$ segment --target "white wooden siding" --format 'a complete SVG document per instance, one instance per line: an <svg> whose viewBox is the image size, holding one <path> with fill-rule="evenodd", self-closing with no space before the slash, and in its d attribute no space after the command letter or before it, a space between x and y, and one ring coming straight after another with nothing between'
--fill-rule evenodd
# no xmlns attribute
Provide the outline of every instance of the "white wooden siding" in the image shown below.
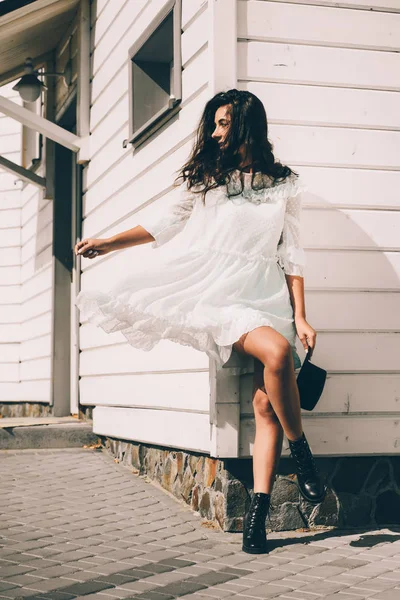
<svg viewBox="0 0 400 600"><path fill-rule="evenodd" d="M250 90L261 98L266 108L269 125L269 139L274 143L274 155L300 173L309 188L304 197L302 220L303 241L306 252L305 288L307 321L317 330L317 343L312 362L327 369L328 377L322 398L313 413L304 412L304 427L315 454L394 454L399 452L400 380L400 322L398 309L400 298L400 205L398 192L400 181L399 161L400 129L399 125L400 57L399 52L400 8L397 2L385 1L368 3L358 0L346 2L312 1L287 2L262 0L238 0L238 87ZM240 452L243 457L251 454L254 435L254 424L251 400L252 374L241 375L241 415ZM305 352L297 338L296 344L302 358Z"/></svg>
<svg viewBox="0 0 400 600"><path fill-rule="evenodd" d="M44 403L51 403L51 384L52 346L51 333L52 327L53 279L52 272L53 210L53 201L43 200L42 191L31 185L26 185L21 194L22 199L21 240L21 386L24 391L24 399Z"/></svg>
<svg viewBox="0 0 400 600"><path fill-rule="evenodd" d="M10 400L10 388L17 389L20 384L20 372L21 308L20 304L21 298L21 248L20 244L21 234L21 214L20 183L16 177L0 169L0 402ZM21 162L13 154L19 150L21 142L21 127L19 123L5 116L0 113L0 154L18 163ZM2 87L0 94L21 104L19 97L12 89L12 83Z"/></svg>
<svg viewBox="0 0 400 600"><path fill-rule="evenodd" d="M62 73L68 61L71 60L71 82L69 87L66 86L63 77L58 77L55 82L55 105L56 115L60 112L76 89L78 69L78 27L76 15L68 26L67 26L63 36L59 42L55 51L55 68L56 72Z"/></svg>
<svg viewBox="0 0 400 600"><path fill-rule="evenodd" d="M208 69L208 13L206 0L183 0L182 23L183 97L181 111L150 140L133 153L131 147L123 149L123 142L128 136L129 101L128 50L164 5L166 0L128 0L123 3L97 2L97 14L92 13L92 52L91 161L84 171L83 236L106 237L140 224L140 214L154 214L155 219L161 209L176 199L176 192L171 192L175 172L188 157L199 117L207 99ZM120 333L108 335L91 324L83 323L80 330L80 403L97 406L94 412L94 430L98 433L129 439L208 451L210 443L208 358L204 353L163 340L150 353L132 348ZM82 260L82 289L104 289L130 268L132 263L145 261L153 249L148 246L139 246L105 256L95 261Z"/></svg>

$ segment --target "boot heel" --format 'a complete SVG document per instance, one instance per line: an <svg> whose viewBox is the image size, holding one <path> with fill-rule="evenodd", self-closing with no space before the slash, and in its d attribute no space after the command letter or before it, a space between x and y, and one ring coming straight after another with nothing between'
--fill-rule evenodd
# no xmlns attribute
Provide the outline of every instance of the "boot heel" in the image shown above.
<svg viewBox="0 0 400 600"><path fill-rule="evenodd" d="M270 502L270 495L263 493L255 493L253 496L250 507L244 519L242 551L251 554L260 554L267 553L267 544L265 520L269 512Z"/></svg>

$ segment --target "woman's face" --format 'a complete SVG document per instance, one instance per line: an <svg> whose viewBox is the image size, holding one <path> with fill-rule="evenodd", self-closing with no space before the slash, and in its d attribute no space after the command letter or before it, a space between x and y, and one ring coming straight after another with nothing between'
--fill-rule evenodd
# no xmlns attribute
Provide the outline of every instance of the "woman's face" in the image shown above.
<svg viewBox="0 0 400 600"><path fill-rule="evenodd" d="M225 105L220 107L219 107L215 113L214 121L215 123L215 128L213 132L211 137L217 141L221 150L225 145L225 140L230 127L231 121L231 117L229 111L230 105Z"/></svg>

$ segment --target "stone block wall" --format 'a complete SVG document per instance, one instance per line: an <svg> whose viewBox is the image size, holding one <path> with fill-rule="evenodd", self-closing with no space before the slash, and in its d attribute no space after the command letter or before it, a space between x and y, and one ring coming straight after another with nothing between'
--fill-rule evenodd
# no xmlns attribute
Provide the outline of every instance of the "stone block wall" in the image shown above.
<svg viewBox="0 0 400 600"><path fill-rule="evenodd" d="M31 402L23 402L19 403L11 402L0 403L0 417L5 418L37 417L45 417L52 416L52 408L50 405L46 404Z"/></svg>
<svg viewBox="0 0 400 600"><path fill-rule="evenodd" d="M328 487L328 493L323 503L316 505L308 503L299 495L291 458L281 458L271 500L270 519L266 526L273 531L292 530L325 526L344 528L400 525L400 457L379 457L368 457L315 458L316 463ZM253 488L251 459L215 459L208 456L188 452L124 441L106 437L102 439L104 445L113 456L139 474L148 476L179 499L183 500L204 518L216 523L225 531L241 531L243 526L243 516L250 500L250 493Z"/></svg>

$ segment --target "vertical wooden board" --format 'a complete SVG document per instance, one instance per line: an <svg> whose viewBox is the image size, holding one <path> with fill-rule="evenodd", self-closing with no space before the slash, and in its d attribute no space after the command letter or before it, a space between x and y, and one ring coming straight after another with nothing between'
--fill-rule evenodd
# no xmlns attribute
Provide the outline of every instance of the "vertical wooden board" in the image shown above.
<svg viewBox="0 0 400 600"><path fill-rule="evenodd" d="M34 360L25 361L21 363L20 372L20 376L22 381L46 380L51 378L51 358L39 358Z"/></svg>
<svg viewBox="0 0 400 600"><path fill-rule="evenodd" d="M44 268L27 279L23 280L21 288L22 288L22 302L26 302L30 299L39 294L43 292L52 288L53 276L51 263Z"/></svg>
<svg viewBox="0 0 400 600"><path fill-rule="evenodd" d="M0 230L16 227L20 227L20 209L18 208L6 210L5 208L4 210L2 204L0 207ZM1 189L0 194L2 195Z"/></svg>
<svg viewBox="0 0 400 600"><path fill-rule="evenodd" d="M200 370L208 370L208 358L204 353L192 348L163 338L152 350L147 351L124 344L96 349L95 348L82 352L80 359L80 376L122 373L157 372Z"/></svg>
<svg viewBox="0 0 400 600"><path fill-rule="evenodd" d="M131 408L96 407L93 412L93 432L99 434L114 437L119 439L130 440L176 448L208 453L210 444L210 427L208 415L182 412Z"/></svg>
<svg viewBox="0 0 400 600"><path fill-rule="evenodd" d="M285 81L289 83L301 83L315 85L325 84L339 86L389 90L397 91L400 86L400 54L393 52L382 52L370 50L358 50L343 48L289 44L282 44L252 41L246 42L238 41L238 78L244 80L273 81ZM342 69L345 63L347 69Z"/></svg>
<svg viewBox="0 0 400 600"><path fill-rule="evenodd" d="M51 311L53 295L52 289L47 289L42 292L36 294L21 304L21 316L23 321L27 321L45 313L47 313Z"/></svg>
<svg viewBox="0 0 400 600"><path fill-rule="evenodd" d="M42 229L47 225L52 222L53 218L53 210L54 204L50 201L48 201L39 208L34 211L30 219L26 222L22 228L21 237L21 241L23 245L39 232L38 231Z"/></svg>
<svg viewBox="0 0 400 600"><path fill-rule="evenodd" d="M22 341L21 346L20 353L21 357L21 361L29 360L46 357L50 359L52 350L51 339L51 334L44 334L44 335L30 339L26 341Z"/></svg>
<svg viewBox="0 0 400 600"><path fill-rule="evenodd" d="M8 248L1 249L0 256L0 269L2 267L19 266L21 261L21 251L19 247L12 247ZM0 235L1 237L1 232Z"/></svg>
<svg viewBox="0 0 400 600"><path fill-rule="evenodd" d="M85 217L83 225L84 231L83 235L88 235L88 230L93 236L95 232L110 230L116 221L121 223L121 217L128 217L152 199L160 199L165 192L170 192L175 176L175 172L184 162L189 152L192 139L181 144L178 142L177 146L166 152L166 157L156 161L154 165L147 165L138 173L132 167L133 163L128 163L124 157L124 169L131 168L131 174L125 186L117 187L116 182L109 184L104 179L103 175L100 175L102 160L94 167L99 175L99 183L103 182L104 186L98 185L96 180L95 188L98 194L92 193L93 188L88 190L83 199L83 206ZM125 180L129 175L117 164L112 171L113 175L119 176ZM109 185L116 188L114 194L109 195L108 192L112 189ZM153 176L157 170L158 176Z"/></svg>
<svg viewBox="0 0 400 600"><path fill-rule="evenodd" d="M52 315L50 311L36 317L23 322L21 326L22 330L23 340L31 340L36 338L50 333L52 325Z"/></svg>
<svg viewBox="0 0 400 600"><path fill-rule="evenodd" d="M37 232L37 234L22 247L22 265L29 261L32 257L34 258L38 256L52 245L53 237L53 223L49 223L49 224Z"/></svg>
<svg viewBox="0 0 400 600"><path fill-rule="evenodd" d="M9 324L16 323L18 324L21 320L21 307L18 301L20 298L14 298L14 302L6 304L6 303L2 304L0 301L0 321Z"/></svg>
<svg viewBox="0 0 400 600"><path fill-rule="evenodd" d="M6 266L0 267L0 281L4 282L8 285L16 285L20 283L20 265L14 266Z"/></svg>
<svg viewBox="0 0 400 600"><path fill-rule="evenodd" d="M89 376L80 377L80 402L84 405L92 405L94 400L97 406L118 406L191 411L209 413L209 376L207 371L201 372L173 372L166 374L159 373L155 375L150 372L144 375L128 374Z"/></svg>
<svg viewBox="0 0 400 600"><path fill-rule="evenodd" d="M16 343L12 344L4 343L0 343L0 363L19 363L19 344Z"/></svg>
<svg viewBox="0 0 400 600"><path fill-rule="evenodd" d="M10 382L11 383L20 381L20 367L18 363L0 363L0 382L6 383Z"/></svg>
<svg viewBox="0 0 400 600"><path fill-rule="evenodd" d="M398 455L400 451L400 420L398 416L382 416L378 415L364 416L350 416L304 418L304 430L314 456L347 456L370 455ZM245 418L241 423L240 457L248 457L252 455L255 429L254 420ZM289 455L287 440L285 440L282 453L283 457Z"/></svg>
<svg viewBox="0 0 400 600"><path fill-rule="evenodd" d="M329 290L321 291L307 290L306 297L306 306L307 318L316 330L331 331L390 331L396 332L400 330L400 313L398 309L400 302L400 292L389 292L383 293L379 290L359 292L355 291L341 291Z"/></svg>
<svg viewBox="0 0 400 600"><path fill-rule="evenodd" d="M19 343L21 338L21 327L19 323L2 323L0 320L0 338L3 343ZM1 286L0 289L1 291Z"/></svg>
<svg viewBox="0 0 400 600"><path fill-rule="evenodd" d="M399 357L400 353L400 336L396 333L380 333L360 331L361 332L317 332L317 340L313 356L313 362L330 372L353 373L357 372L364 373L399 373L400 367ZM296 337L296 346L302 361L306 353L300 341Z"/></svg>
<svg viewBox="0 0 400 600"><path fill-rule="evenodd" d="M21 285L7 285L1 282L0 283L0 306L8 304L19 304L21 297Z"/></svg>
<svg viewBox="0 0 400 600"><path fill-rule="evenodd" d="M4 187L2 188L1 195L1 205L4 210L11 209L21 208L20 191L17 183L12 182L10 188L6 187L7 183L4 183ZM1 174L0 177L3 177L3 174ZM14 178L15 182L17 180Z"/></svg>
<svg viewBox="0 0 400 600"><path fill-rule="evenodd" d="M366 249L374 250L380 248L395 251L400 250L400 211L375 211L355 209L333 209L319 210L307 209L302 212L302 230L307 232L307 247L311 248L344 249L355 249L359 250Z"/></svg>
<svg viewBox="0 0 400 600"><path fill-rule="evenodd" d="M0 135L0 154L5 156L11 153L19 152L20 148L20 132L16 133L12 133L7 135Z"/></svg>
<svg viewBox="0 0 400 600"><path fill-rule="evenodd" d="M6 383L0 383L0 395L1 401L8 402L13 402L17 403L29 401L34 402L38 402L48 404L50 400L51 384L50 380L45 380L41 381L18 382Z"/></svg>
<svg viewBox="0 0 400 600"><path fill-rule="evenodd" d="M21 281L23 282L32 277L38 274L42 269L46 269L52 262L52 247L48 245L48 247L22 265L21 272Z"/></svg>
<svg viewBox="0 0 400 600"><path fill-rule="evenodd" d="M388 209L398 209L399 203L397 190L400 185L400 171L372 170L348 168L301 165L301 167L294 167L295 171L299 172L308 189L303 196L303 206L338 207L348 207Z"/></svg>
<svg viewBox="0 0 400 600"><path fill-rule="evenodd" d="M313 5L324 6L336 8L353 8L370 11L379 12L387 12L400 13L400 9L398 4L398 0L313 0ZM301 4L310 4L310 0L295 0L296 3ZM275 0L273 1L286 3L288 0Z"/></svg>
<svg viewBox="0 0 400 600"><path fill-rule="evenodd" d="M395 130L400 129L400 118L398 108L398 94L388 91L322 86L313 86L290 84L290 93L288 93L288 83L275 83L251 81L243 81L239 83L239 88L253 93L258 96L265 106L269 123L276 122L291 124L302 124L347 127L368 128Z"/></svg>
<svg viewBox="0 0 400 600"><path fill-rule="evenodd" d="M10 247L19 247L20 243L20 227L6 229L1 232L0 249Z"/></svg>
<svg viewBox="0 0 400 600"><path fill-rule="evenodd" d="M400 131L384 131L364 130L330 127L306 127L272 124L270 128L270 137L274 144L274 153L278 156L284 157L287 164L298 163L326 166L366 168L388 170L398 168L397 150L400 143ZM339 146L342 152L336 151Z"/></svg>
<svg viewBox="0 0 400 600"><path fill-rule="evenodd" d="M190 23L196 16L201 10L207 9L208 4L208 0L182 0L182 28L184 32Z"/></svg>
<svg viewBox="0 0 400 600"><path fill-rule="evenodd" d="M333 251L308 250L306 254L307 265L305 272L305 278L307 289L384 290L397 292L400 288L400 256L398 252L362 251Z"/></svg>
<svg viewBox="0 0 400 600"><path fill-rule="evenodd" d="M238 37L242 39L267 40L284 40L288 42L306 42L312 44L318 44L358 48L367 48L397 51L399 47L400 27L400 15L395 15L388 13L375 13L371 11L351 10L337 6L335 10L322 6L318 7L313 3L309 5L289 3L238 0Z"/></svg>
<svg viewBox="0 0 400 600"><path fill-rule="evenodd" d="M356 373L344 374L332 374L328 373L323 393L312 413L303 410L303 414L312 417L319 414L345 415L357 413L376 413L378 408L380 413L395 413L399 411L400 405L400 374L383 374L365 373L361 375ZM240 393L241 415L246 416L253 416L254 412L252 401L253 374L245 374L240 376ZM314 364L323 364L317 357Z"/></svg>

